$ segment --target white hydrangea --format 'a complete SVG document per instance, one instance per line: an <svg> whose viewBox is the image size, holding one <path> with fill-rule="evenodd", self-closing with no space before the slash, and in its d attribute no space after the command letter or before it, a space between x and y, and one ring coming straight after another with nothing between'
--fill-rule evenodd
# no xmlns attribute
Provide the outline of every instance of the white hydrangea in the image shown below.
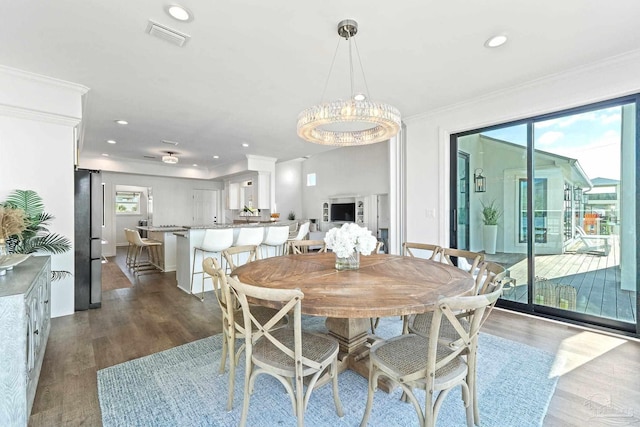
<svg viewBox="0 0 640 427"><path fill-rule="evenodd" d="M328 231L324 240L328 249L331 249L339 258L346 258L352 255L357 251L363 255L370 255L375 248L377 243L377 239L372 234L366 227L361 227L354 223L345 223L341 228L334 228Z"/></svg>

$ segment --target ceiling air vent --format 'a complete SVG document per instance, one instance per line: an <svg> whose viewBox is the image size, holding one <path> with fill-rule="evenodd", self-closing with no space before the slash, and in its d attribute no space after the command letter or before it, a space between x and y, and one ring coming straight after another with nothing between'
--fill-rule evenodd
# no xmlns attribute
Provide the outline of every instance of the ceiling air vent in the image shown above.
<svg viewBox="0 0 640 427"><path fill-rule="evenodd" d="M157 23L151 20L150 19L146 31L146 32L151 35L159 38L172 44L182 47L188 40L190 36L186 34Z"/></svg>

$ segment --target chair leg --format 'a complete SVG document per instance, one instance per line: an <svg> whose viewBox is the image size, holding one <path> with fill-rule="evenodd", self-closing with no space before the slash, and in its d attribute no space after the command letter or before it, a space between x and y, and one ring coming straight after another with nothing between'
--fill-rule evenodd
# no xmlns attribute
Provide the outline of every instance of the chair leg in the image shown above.
<svg viewBox="0 0 640 427"><path fill-rule="evenodd" d="M336 411L339 417L343 417L344 414L343 409L338 391L338 375L337 356L332 362L330 366L330 374L332 378L333 386L333 390L334 402L336 407Z"/></svg>
<svg viewBox="0 0 640 427"><path fill-rule="evenodd" d="M227 407L227 412L232 410L234 394L235 382L236 359L235 350L235 339L234 335L229 337L229 342L227 346L229 353L229 385Z"/></svg>
<svg viewBox="0 0 640 427"><path fill-rule="evenodd" d="M377 376L375 372L375 368L370 361L369 367L369 371L368 392L366 406L361 422L360 427L366 427L370 416L373 403L373 399L377 383Z"/></svg>
<svg viewBox="0 0 640 427"><path fill-rule="evenodd" d="M194 277L196 273L195 268L197 253L198 248L194 248L193 255L191 280L190 289L190 293L193 294Z"/></svg>

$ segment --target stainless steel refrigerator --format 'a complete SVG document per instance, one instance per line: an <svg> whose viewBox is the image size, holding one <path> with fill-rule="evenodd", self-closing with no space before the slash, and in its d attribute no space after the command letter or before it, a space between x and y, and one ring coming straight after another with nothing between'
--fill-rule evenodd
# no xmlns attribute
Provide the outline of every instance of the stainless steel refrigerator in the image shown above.
<svg viewBox="0 0 640 427"><path fill-rule="evenodd" d="M74 274L75 284L75 311L93 308L100 308L101 302L102 261L101 263L102 247L103 203L103 189L100 171L78 169L75 173L75 204L74 208L75 214L75 270Z"/></svg>

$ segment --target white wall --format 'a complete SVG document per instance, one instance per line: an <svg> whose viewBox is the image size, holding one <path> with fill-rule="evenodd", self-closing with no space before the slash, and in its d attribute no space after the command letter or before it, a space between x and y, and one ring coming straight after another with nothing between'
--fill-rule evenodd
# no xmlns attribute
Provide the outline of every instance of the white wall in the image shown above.
<svg viewBox="0 0 640 427"><path fill-rule="evenodd" d="M114 256L118 239L118 234L122 234L122 230L118 230L114 203L116 186L133 186L146 188L151 187L153 192L153 225L192 225L193 189L223 190L223 182L217 181L200 180L144 175L139 175L108 172L102 172L102 180L105 185L105 225L102 237L110 243L103 246L103 256ZM224 204L219 199L217 204L219 211ZM218 212L218 218L222 217L221 212Z"/></svg>
<svg viewBox="0 0 640 427"><path fill-rule="evenodd" d="M322 202L329 198L342 195L349 196L364 196L378 194L388 194L390 185L389 176L389 142L384 142L360 147L343 147L317 154L302 163L302 180L303 184L302 193L302 213L299 217L320 219L322 211ZM306 175L315 172L317 185L313 187L306 187Z"/></svg>
<svg viewBox="0 0 640 427"><path fill-rule="evenodd" d="M640 91L640 81L637 77L640 72L640 51L635 51L606 61L588 66L492 94L425 114L405 119L407 131L405 175L407 183L406 189L407 218L406 225L407 239L449 245L449 134L512 121L626 95ZM430 219L424 214L435 208L436 218Z"/></svg>
<svg viewBox="0 0 640 427"><path fill-rule="evenodd" d="M305 159L296 159L289 161L280 163L276 163L275 176L275 206L271 211L275 213L280 213L280 220L287 219L288 214L292 211L296 213L296 218L302 218L302 196L303 180L306 182L306 175L303 179L302 173L302 165Z"/></svg>
<svg viewBox="0 0 640 427"><path fill-rule="evenodd" d="M0 201L4 201L7 195L16 189L34 190L43 198L46 211L55 216L49 227L50 231L66 236L73 242L74 238L74 138L73 127L79 123L82 115L81 98L88 88L7 68L0 67ZM72 314L74 310L74 277L69 277L52 283L51 308L53 317ZM52 270L74 271L74 248L66 253L52 256Z"/></svg>

